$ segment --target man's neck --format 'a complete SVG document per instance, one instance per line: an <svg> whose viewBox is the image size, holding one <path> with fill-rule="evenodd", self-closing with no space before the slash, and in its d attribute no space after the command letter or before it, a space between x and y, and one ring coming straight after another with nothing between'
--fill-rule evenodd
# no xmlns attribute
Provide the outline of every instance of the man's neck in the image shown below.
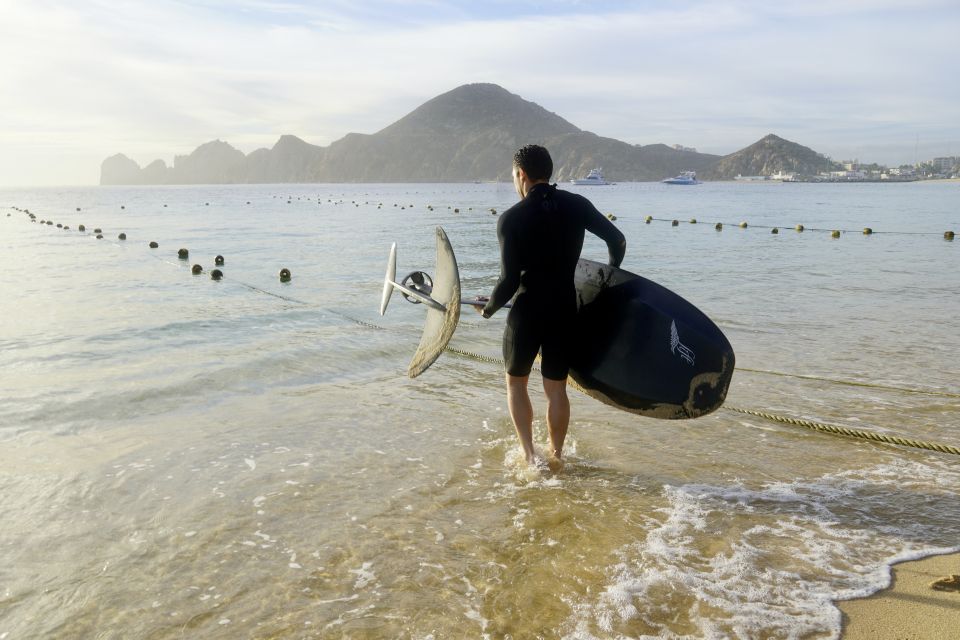
<svg viewBox="0 0 960 640"><path fill-rule="evenodd" d="M525 197L531 193L537 186L544 185L549 186L549 180L538 180L540 181L529 183L525 192Z"/></svg>

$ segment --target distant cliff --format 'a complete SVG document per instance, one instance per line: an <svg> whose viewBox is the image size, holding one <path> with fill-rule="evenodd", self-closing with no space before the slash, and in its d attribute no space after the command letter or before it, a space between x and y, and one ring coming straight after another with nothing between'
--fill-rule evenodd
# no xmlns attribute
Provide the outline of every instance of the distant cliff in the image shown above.
<svg viewBox="0 0 960 640"><path fill-rule="evenodd" d="M525 143L545 144L555 161L554 180L561 181L583 176L592 168L601 166L607 179L615 181L652 181L692 169L707 179L731 179L738 173L753 175L765 172L755 168L773 166L773 170L798 171L794 166L811 166L815 158L830 162L813 151L771 135L748 148L725 157L675 149L662 144L635 145L583 131L561 117L494 84L468 84L436 97L375 134L351 133L325 147L313 145L291 135L283 135L271 149L258 149L247 155L220 140L205 143L187 156L176 156L172 167L158 159L143 168L121 153L103 160L100 184L188 184L343 182L467 182L477 180L508 180L513 152Z"/></svg>
<svg viewBox="0 0 960 640"><path fill-rule="evenodd" d="M828 171L839 168L838 164L807 147L788 141L773 134L769 134L755 143L735 153L725 156L701 174L703 179L732 179L738 175L749 176L771 175L779 173L785 173L801 175L815 175L822 171Z"/></svg>

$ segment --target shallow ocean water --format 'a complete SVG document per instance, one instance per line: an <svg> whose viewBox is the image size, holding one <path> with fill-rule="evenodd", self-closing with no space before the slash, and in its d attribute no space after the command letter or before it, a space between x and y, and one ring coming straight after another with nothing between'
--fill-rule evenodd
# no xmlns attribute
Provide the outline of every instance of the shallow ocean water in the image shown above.
<svg viewBox="0 0 960 640"><path fill-rule="evenodd" d="M0 638L641 638L835 638L841 631L835 600L865 595L886 586L892 561L960 549L960 469L955 456L825 435L724 410L694 421L655 421L620 412L572 391L572 420L564 470L555 474L522 468L497 365L446 353L422 378L407 380L405 369L419 339L423 311L395 296L384 319L377 312L389 243L398 242L398 273L433 269L434 226L443 225L458 256L465 294L489 293L497 273L496 216L516 200L511 185L283 185L0 190L0 497ZM960 185L951 182L882 185L706 184L688 188L641 183L581 189L624 231L629 245L624 267L664 284L698 305L724 329L738 356L727 405L960 446L960 368L957 364L960 245L943 240L943 231L960 228ZM464 314L452 346L497 358L503 319ZM194 262L210 271L217 253L225 256L223 281L189 273ZM583 255L604 260L603 243L590 238ZM71 228L39 225L13 206ZM294 274L289 284L276 278L283 266ZM896 387L851 387L836 380ZM824 229L848 230L836 241Z"/></svg>

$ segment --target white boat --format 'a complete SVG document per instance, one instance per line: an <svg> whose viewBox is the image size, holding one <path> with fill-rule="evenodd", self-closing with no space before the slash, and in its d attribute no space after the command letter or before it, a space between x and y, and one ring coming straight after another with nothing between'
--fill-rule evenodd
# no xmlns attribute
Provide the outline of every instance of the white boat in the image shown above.
<svg viewBox="0 0 960 640"><path fill-rule="evenodd" d="M675 177L663 180L663 184L682 185L695 185L700 183L696 178L696 173L693 171L686 171Z"/></svg>
<svg viewBox="0 0 960 640"><path fill-rule="evenodd" d="M601 168L596 168L589 172L586 178L578 179L572 179L570 182L575 185L607 185L611 184L604 179Z"/></svg>

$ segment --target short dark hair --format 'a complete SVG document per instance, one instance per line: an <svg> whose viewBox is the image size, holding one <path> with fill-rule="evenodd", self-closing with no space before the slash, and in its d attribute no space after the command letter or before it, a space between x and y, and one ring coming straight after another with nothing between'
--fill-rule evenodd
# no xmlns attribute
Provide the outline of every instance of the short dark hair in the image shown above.
<svg viewBox="0 0 960 640"><path fill-rule="evenodd" d="M513 160L513 164L524 171L530 179L534 181L541 180L548 180L552 174L553 170L553 163L550 155L547 149L538 145L530 144L522 147L515 152Z"/></svg>

